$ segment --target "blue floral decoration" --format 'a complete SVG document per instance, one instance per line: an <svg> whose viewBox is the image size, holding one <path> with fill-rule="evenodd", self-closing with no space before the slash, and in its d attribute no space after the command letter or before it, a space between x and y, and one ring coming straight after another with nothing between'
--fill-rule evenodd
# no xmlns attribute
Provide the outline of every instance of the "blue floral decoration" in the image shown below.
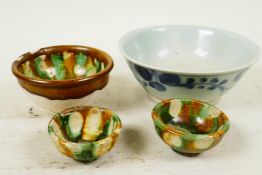
<svg viewBox="0 0 262 175"><path fill-rule="evenodd" d="M217 89L221 91L222 94L226 88L225 85L228 81L227 79L220 80L216 77L209 79L206 77L202 77L198 79L191 78L187 78L185 82L182 82L182 81L179 75L168 73L162 73L156 72L152 70L146 69L140 66L136 65L134 65L135 73L136 78L145 86L149 86L159 91L166 91L166 89L165 85L168 86L172 86L181 87L189 89L195 89L193 88L202 89L206 89L211 91ZM238 79L241 75L240 76L236 76L235 79ZM140 76L141 78L138 77Z"/></svg>
<svg viewBox="0 0 262 175"><path fill-rule="evenodd" d="M147 81L151 81L152 79L152 74L149 72L150 71L140 66L134 65L136 70L143 79Z"/></svg>

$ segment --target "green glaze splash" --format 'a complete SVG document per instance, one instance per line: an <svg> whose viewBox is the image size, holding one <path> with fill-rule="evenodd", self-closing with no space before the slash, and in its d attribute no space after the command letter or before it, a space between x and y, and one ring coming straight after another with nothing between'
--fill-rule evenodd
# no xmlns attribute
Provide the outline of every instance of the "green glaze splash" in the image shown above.
<svg viewBox="0 0 262 175"><path fill-rule="evenodd" d="M105 66L103 62L96 58L92 58L82 52L76 53L64 51L63 53L59 53L51 54L50 56L46 55L41 55L34 59L33 62L28 61L22 64L22 70L24 75L30 78L50 80L63 80L75 78L79 78L88 77L93 75L103 70L104 70Z"/></svg>
<svg viewBox="0 0 262 175"><path fill-rule="evenodd" d="M62 80L66 79L66 73L64 64L63 57L60 55L56 54L52 54L51 56L51 60L54 66L56 71L56 75L55 75L57 80Z"/></svg>
<svg viewBox="0 0 262 175"><path fill-rule="evenodd" d="M38 57L34 60L35 62L35 67L36 71L38 74L38 75L41 79L45 79L50 80L51 78L50 73L49 75L47 70L49 69L49 68L45 62L45 60L46 56L43 55Z"/></svg>

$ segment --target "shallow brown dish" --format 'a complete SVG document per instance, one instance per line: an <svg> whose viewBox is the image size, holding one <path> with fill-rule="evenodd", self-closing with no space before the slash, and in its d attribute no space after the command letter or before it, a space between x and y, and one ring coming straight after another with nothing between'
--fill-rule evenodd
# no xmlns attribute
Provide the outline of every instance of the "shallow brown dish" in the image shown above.
<svg viewBox="0 0 262 175"><path fill-rule="evenodd" d="M92 93L97 90L101 90L105 87L109 80L109 74L113 67L113 61L111 57L106 53L98 49L85 46L67 45L63 45L59 46L54 46L50 47L42 48L37 51L33 53L28 52L19 57L12 65L12 70L13 74L17 77L19 84L26 90L31 93L53 100L58 100L75 99L83 97ZM22 64L29 60L35 59L37 57L41 55L50 55L59 52L64 52L62 51L77 52L81 52L93 58L96 58L100 61L104 63L105 67L102 71L88 77L78 78L63 80L50 80L38 79L30 78L24 75L22 71Z"/></svg>

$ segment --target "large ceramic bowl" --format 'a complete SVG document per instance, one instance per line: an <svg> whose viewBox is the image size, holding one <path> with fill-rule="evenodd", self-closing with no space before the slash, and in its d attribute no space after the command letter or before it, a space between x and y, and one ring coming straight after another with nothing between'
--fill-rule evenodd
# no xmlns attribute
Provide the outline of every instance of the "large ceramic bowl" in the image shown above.
<svg viewBox="0 0 262 175"><path fill-rule="evenodd" d="M121 38L119 44L120 52L127 61L135 77L147 92L152 96L158 99L181 98L191 98L209 102L215 102L225 93L232 88L244 73L258 58L260 54L260 50L258 46L251 41L237 34L227 31L207 27L193 26L167 25L169 26L158 26L139 29L129 32Z"/></svg>
<svg viewBox="0 0 262 175"><path fill-rule="evenodd" d="M84 106L80 106L67 109L57 114L53 117L49 123L48 127L48 131L51 138L54 143L60 152L65 155L78 161L89 162L93 161L100 157L111 150L115 144L117 140L121 130L122 125L120 120L118 116L111 111L100 107Z"/></svg>
<svg viewBox="0 0 262 175"><path fill-rule="evenodd" d="M163 101L155 106L152 112L152 116L157 134L158 134L165 143L173 150L183 155L190 156L195 156L201 153L210 149L218 144L228 130L230 125L226 114L214 106L206 103L195 100L187 99L173 99Z"/></svg>
<svg viewBox="0 0 262 175"><path fill-rule="evenodd" d="M36 103L52 112L56 112L69 107L86 104L87 101L93 98L95 91L103 89L107 84L109 80L109 74L113 66L113 60L108 54L98 49L84 46L64 45L60 46L56 46L44 48L32 53L25 53L12 63L12 72L17 78L19 83L26 92Z"/></svg>

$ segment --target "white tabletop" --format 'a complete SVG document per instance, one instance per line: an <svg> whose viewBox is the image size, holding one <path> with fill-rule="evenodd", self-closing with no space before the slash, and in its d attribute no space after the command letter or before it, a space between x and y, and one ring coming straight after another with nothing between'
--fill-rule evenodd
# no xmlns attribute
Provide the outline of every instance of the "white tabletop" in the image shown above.
<svg viewBox="0 0 262 175"><path fill-rule="evenodd" d="M220 144L211 150L193 158L184 157L175 153L163 143L154 131L150 113L154 103L150 101L142 87L138 84L118 50L117 43L121 35L130 30L139 27L163 24L182 24L203 25L230 30L250 38L262 47L262 0L256 0L182 0L131 0L85 0L81 1L71 0L46 0L42 1L28 0L21 1L7 0L0 0L0 55L1 59L0 70L0 154L0 174L108 174L172 174L207 174L254 175L262 174L262 131L261 127L262 101L262 59L253 66L233 89L221 99L217 106L229 115L231 123L231 128ZM85 164L77 162L60 154L56 149L50 139L47 132L47 125L51 116L31 101L23 92L10 70L12 61L20 55L28 51L33 51L39 48L59 44L73 44L93 46L106 51L114 58L115 66L111 74L110 82L105 90L100 92L106 97L97 99L96 103L113 110L121 117L123 124L123 129L119 140L113 150L93 163ZM29 112L32 107L32 113Z"/></svg>

